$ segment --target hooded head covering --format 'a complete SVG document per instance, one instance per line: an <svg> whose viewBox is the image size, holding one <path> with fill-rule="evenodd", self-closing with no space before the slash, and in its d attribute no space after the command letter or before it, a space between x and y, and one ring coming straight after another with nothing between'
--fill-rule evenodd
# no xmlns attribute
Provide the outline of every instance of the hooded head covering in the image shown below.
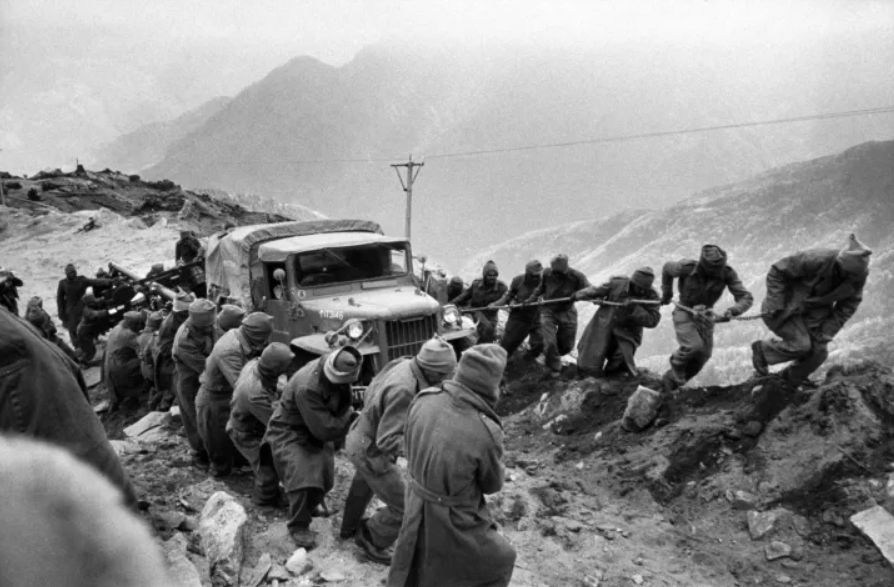
<svg viewBox="0 0 894 587"><path fill-rule="evenodd" d="M633 275L631 277L631 282L642 290L647 291L651 289L653 285L655 277L654 272L651 267L643 267L634 271Z"/></svg>
<svg viewBox="0 0 894 587"><path fill-rule="evenodd" d="M206 299L197 299L189 304L188 309L190 321L198 328L210 328L214 324L216 309L215 305L210 301Z"/></svg>
<svg viewBox="0 0 894 587"><path fill-rule="evenodd" d="M711 244L707 244L702 247L699 261L698 262L699 267L709 274L714 275L719 275L727 265L727 254L723 249L716 245Z"/></svg>
<svg viewBox="0 0 894 587"><path fill-rule="evenodd" d="M273 318L268 314L261 312L254 312L245 317L240 328L248 342L257 346L265 344L269 339L273 331Z"/></svg>
<svg viewBox="0 0 894 587"><path fill-rule="evenodd" d="M295 356L286 344L275 342L267 346L264 350L261 356L257 367L262 374L269 377L277 377L286 372Z"/></svg>
<svg viewBox="0 0 894 587"><path fill-rule="evenodd" d="M838 263L842 270L849 274L860 276L868 274L870 258L872 251L859 242L855 235L851 234L848 239L846 246L838 253Z"/></svg>
<svg viewBox="0 0 894 587"><path fill-rule="evenodd" d="M567 272L569 268L569 261L567 255L563 254L558 254L551 259L550 266L552 271L563 274Z"/></svg>
<svg viewBox="0 0 894 587"><path fill-rule="evenodd" d="M145 323L145 316L142 312L134 311L129 311L124 314L124 324L134 331L138 331L142 329Z"/></svg>
<svg viewBox="0 0 894 587"><path fill-rule="evenodd" d="M492 271L495 275L495 277L499 275L499 272L497 266L494 261L490 260L485 263L482 272L482 276L486 278Z"/></svg>
<svg viewBox="0 0 894 587"><path fill-rule="evenodd" d="M147 319L146 328L149 330L157 330L161 325L163 321L163 315L159 312L153 312L149 314Z"/></svg>
<svg viewBox="0 0 894 587"><path fill-rule="evenodd" d="M71 263L70 263L65 266L65 267L64 271L67 277L70 273L77 273L76 267Z"/></svg>
<svg viewBox="0 0 894 587"><path fill-rule="evenodd" d="M181 292L177 294L173 303L173 312L189 312L190 303L195 299L189 292Z"/></svg>
<svg viewBox="0 0 894 587"><path fill-rule="evenodd" d="M543 270L543 266L539 260L532 260L527 263L525 267L525 271L527 275L539 275Z"/></svg>
<svg viewBox="0 0 894 587"><path fill-rule="evenodd" d="M96 272L96 277L99 278L103 278L109 275L106 269L102 267L99 267Z"/></svg>
<svg viewBox="0 0 894 587"><path fill-rule="evenodd" d="M324 363L324 372L326 379L335 384L348 384L353 383L358 379L362 365L362 356L360 352L352 346L346 346L326 356Z"/></svg>
<svg viewBox="0 0 894 587"><path fill-rule="evenodd" d="M499 387L507 361L507 352L498 344L483 344L474 346L464 352L460 360L453 379L471 390L493 404L499 399Z"/></svg>
<svg viewBox="0 0 894 587"><path fill-rule="evenodd" d="M28 301L27 306L29 308L43 308L42 302L42 298L38 296L34 296Z"/></svg>
<svg viewBox="0 0 894 587"><path fill-rule="evenodd" d="M237 327L241 326L245 313L244 309L238 306L230 304L226 304L222 306L217 319L218 326L225 332Z"/></svg>
<svg viewBox="0 0 894 587"><path fill-rule="evenodd" d="M452 346L445 341L440 336L436 336L424 343L416 357L417 362L419 366L429 371L446 374L451 373L455 368L457 363L456 354Z"/></svg>
<svg viewBox="0 0 894 587"><path fill-rule="evenodd" d="M91 292L86 292L82 298L82 300L85 306L90 307L96 304L97 301L95 295Z"/></svg>

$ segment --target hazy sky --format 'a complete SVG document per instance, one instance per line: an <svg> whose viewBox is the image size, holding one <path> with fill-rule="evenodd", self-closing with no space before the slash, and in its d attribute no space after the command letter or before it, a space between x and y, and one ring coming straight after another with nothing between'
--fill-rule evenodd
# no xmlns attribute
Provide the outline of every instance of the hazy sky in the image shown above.
<svg viewBox="0 0 894 587"><path fill-rule="evenodd" d="M236 60L241 54L268 55L272 67L285 57L308 53L334 65L348 61L362 46L393 37L421 40L456 39L472 44L485 40L516 40L552 44L610 43L624 40L669 39L682 41L734 43L739 40L771 42L806 36L817 37L838 31L862 31L894 35L894 1L760 0L654 0L650 1L492 0L256 0L0 0L2 23L49 37L61 31L59 51L67 50L72 31L81 36L106 35L121 36L163 53L208 44L230 47ZM15 60L15 54L3 56Z"/></svg>

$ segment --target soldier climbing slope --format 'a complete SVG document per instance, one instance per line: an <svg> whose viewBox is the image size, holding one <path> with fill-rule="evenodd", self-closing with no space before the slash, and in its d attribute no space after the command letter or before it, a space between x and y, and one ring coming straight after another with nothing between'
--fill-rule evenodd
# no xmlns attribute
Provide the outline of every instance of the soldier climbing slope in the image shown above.
<svg viewBox="0 0 894 587"><path fill-rule="evenodd" d="M541 310L541 323L546 365L551 370L553 378L561 375L561 357L569 353L574 348L578 324L578 318L573 299L574 294L591 286L590 282L584 274L569 266L568 257L562 253L551 259L550 268L544 271L541 283L526 302L532 303L542 297L543 301L562 300L557 303L544 305Z"/></svg>
<svg viewBox="0 0 894 587"><path fill-rule="evenodd" d="M627 372L634 376L638 374L634 360L636 349L642 344L643 328L655 328L660 321L659 296L652 286L654 282L654 272L649 266L636 270L631 277L615 277L599 287L592 286L574 295L577 300L590 300L601 298L607 302L622 306L603 304L590 321L578 344L578 368L580 372L599 377ZM654 305L630 303L631 299L655 301Z"/></svg>
<svg viewBox="0 0 894 587"><path fill-rule="evenodd" d="M699 260L687 259L669 262L664 265L662 277L662 306L671 303L673 296L673 280L678 278L679 303L673 312L673 322L679 347L670 357L671 368L664 374L663 381L665 391L671 391L683 385L698 374L712 356L713 346L714 323L718 318L712 308L727 288L733 296L736 303L726 310L720 319L727 319L744 314L753 304L753 296L745 287L734 269L728 265L726 252L718 246L706 243L702 248Z"/></svg>
<svg viewBox="0 0 894 587"><path fill-rule="evenodd" d="M543 351L543 341L540 320L540 306L533 306L525 308L515 308L510 311L505 327L503 336L500 344L510 358L527 337L529 345L525 358L531 360L536 359ZM526 265L524 274L516 276L511 282L508 292L492 305L499 306L510 304L521 304L528 300L541 283L543 271L543 266L538 260L532 260Z"/></svg>
<svg viewBox="0 0 894 587"><path fill-rule="evenodd" d="M871 250L863 246L852 233L844 250L816 249L799 252L773 264L767 276L767 296L762 305L765 324L780 338L753 342L752 347L752 358L755 369L759 375L768 375L768 366L791 361L790 365L783 371L783 376L794 385L806 383L809 376L821 366L828 356L827 346L855 313L861 303L863 290L868 276Z"/></svg>
<svg viewBox="0 0 894 587"><path fill-rule="evenodd" d="M455 298L448 302L458 306L469 305L474 308L479 308L488 306L499 300L507 293L508 289L505 283L498 279L499 272L496 265L493 261L489 261L483 266L482 277L473 281L471 285ZM495 341L498 315L498 310L483 310L475 313L475 318L478 323L477 330L479 343L491 343Z"/></svg>

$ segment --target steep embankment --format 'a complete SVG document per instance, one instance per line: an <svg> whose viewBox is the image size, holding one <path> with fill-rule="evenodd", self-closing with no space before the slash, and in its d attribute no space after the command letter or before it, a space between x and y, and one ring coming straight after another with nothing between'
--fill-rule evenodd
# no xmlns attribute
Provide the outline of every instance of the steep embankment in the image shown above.
<svg viewBox="0 0 894 587"><path fill-rule="evenodd" d="M890 229L894 220L894 141L865 143L835 155L774 169L743 182L709 189L668 210L635 211L533 232L483 252L465 267L463 276L476 276L485 260L495 259L507 280L530 259L539 257L545 264L552 255L563 251L571 257L572 265L584 271L595 283L614 275L630 274L637 266L650 265L659 274L665 261L698 255L702 243L717 243L728 251L730 262L756 296L755 313L764 297L766 272L774 261L795 251L817 247L842 247L848 234L854 232L875 251L864 301L858 313L832 345L832 361L870 357L889 363L894 357L890 333L894 325L894 236ZM762 322L723 324L717 328L715 358L698 381L704 383L731 382L750 375L749 342L767 334ZM668 310L663 310L663 321L655 331L647 332L640 354L643 364L657 370L663 368L674 341ZM580 304L582 326L594 310ZM731 300L727 294L718 306L723 309Z"/></svg>

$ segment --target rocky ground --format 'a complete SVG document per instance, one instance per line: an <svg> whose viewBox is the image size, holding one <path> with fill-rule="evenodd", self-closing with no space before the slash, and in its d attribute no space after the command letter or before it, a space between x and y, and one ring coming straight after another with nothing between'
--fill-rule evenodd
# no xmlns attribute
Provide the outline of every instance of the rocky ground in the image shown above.
<svg viewBox="0 0 894 587"><path fill-rule="evenodd" d="M794 390L771 378L728 387L684 389L662 413L668 424L639 433L625 432L618 423L628 398L640 383L653 384L651 376L639 381L619 379L545 380L540 365L511 364L509 392L502 405L506 435L506 486L489 500L493 513L520 552L512 586L572 585L614 587L632 585L691 586L791 585L880 587L894 584L894 568L848 519L854 514L878 505L894 511L894 433L894 373L871 363L833 372L817 390ZM208 584L222 564L209 564L206 549L219 538L202 536L203 510L217 492L227 492L243 511L241 585L252 585L270 561L281 586L331 582L352 587L381 584L387 569L364 559L358 546L337 537L341 511L352 470L345 458L338 457L336 490L326 499L333 516L313 522L322 542L290 573L282 569L295 551L286 531L284 511L253 506L249 500L251 477L243 474L220 482L192 466L178 424L161 415L161 425L131 439L123 429L143 416L143 411L106 418L108 429L144 501L144 513L168 551L185 548L190 562L187 575ZM100 402L104 393L97 386L93 397Z"/></svg>

